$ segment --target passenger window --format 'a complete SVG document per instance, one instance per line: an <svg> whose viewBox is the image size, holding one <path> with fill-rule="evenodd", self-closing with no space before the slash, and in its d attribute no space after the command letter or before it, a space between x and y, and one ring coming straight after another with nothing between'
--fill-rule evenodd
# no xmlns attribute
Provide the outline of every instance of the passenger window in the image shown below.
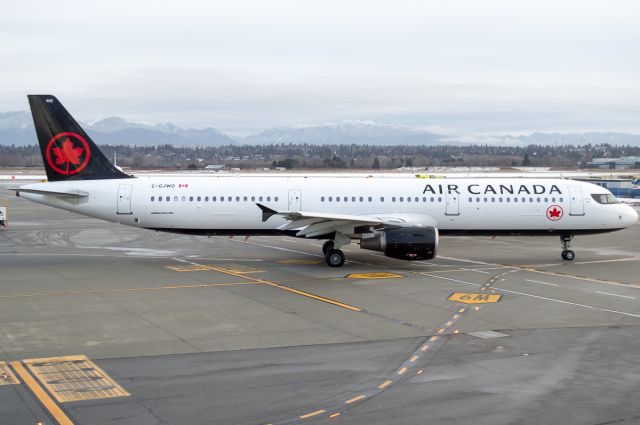
<svg viewBox="0 0 640 425"><path fill-rule="evenodd" d="M469 200L467 201L471 203L473 200L472 196L471 198L470 196L468 199Z"/></svg>
<svg viewBox="0 0 640 425"><path fill-rule="evenodd" d="M322 203L323 202L325 201L325 197L324 196L320 198Z"/></svg>
<svg viewBox="0 0 640 425"><path fill-rule="evenodd" d="M228 196L227 201L230 202L234 199L233 198L232 196Z"/></svg>
<svg viewBox="0 0 640 425"><path fill-rule="evenodd" d="M499 197L499 202L503 202L503 198L501 197Z"/></svg>
<svg viewBox="0 0 640 425"><path fill-rule="evenodd" d="M181 198L182 202L186 202L186 196L182 196L182 200Z"/></svg>
<svg viewBox="0 0 640 425"><path fill-rule="evenodd" d="M563 202L563 198L561 196L559 199L559 202Z"/></svg>
<svg viewBox="0 0 640 425"><path fill-rule="evenodd" d="M193 196L190 196L189 199L190 202L193 202Z"/></svg>
<svg viewBox="0 0 640 425"><path fill-rule="evenodd" d="M155 198L154 196L151 196L151 200L152 202L156 199Z"/></svg>
<svg viewBox="0 0 640 425"><path fill-rule="evenodd" d="M552 202L556 202L556 198L554 197L551 198Z"/></svg>
<svg viewBox="0 0 640 425"><path fill-rule="evenodd" d="M423 202L427 202L427 198L425 197L423 197L422 200Z"/></svg>
<svg viewBox="0 0 640 425"><path fill-rule="evenodd" d="M256 201L255 200L255 196L252 196L251 199L252 202Z"/></svg>
<svg viewBox="0 0 640 425"><path fill-rule="evenodd" d="M407 202L411 202L411 197L407 197Z"/></svg>
<svg viewBox="0 0 640 425"><path fill-rule="evenodd" d="M263 197L261 195L259 198L259 202L262 202L263 201Z"/></svg>
<svg viewBox="0 0 640 425"><path fill-rule="evenodd" d="M336 198L336 202L340 202L340 197L337 196Z"/></svg>
<svg viewBox="0 0 640 425"><path fill-rule="evenodd" d="M548 198L546 196L544 199L545 204L546 203L548 202Z"/></svg>
<svg viewBox="0 0 640 425"><path fill-rule="evenodd" d="M274 197L274 201L278 202L276 201L278 201L278 197L276 197L278 196Z"/></svg>
<svg viewBox="0 0 640 425"><path fill-rule="evenodd" d="M364 198L362 197L360 197L359 200L361 202L363 202Z"/></svg>
<svg viewBox="0 0 640 425"><path fill-rule="evenodd" d="M352 202L354 202L356 201L356 197L352 197L351 201L352 199Z"/></svg>
<svg viewBox="0 0 640 425"><path fill-rule="evenodd" d="M266 198L267 202L270 202L271 201L271 197L269 196Z"/></svg>
<svg viewBox="0 0 640 425"><path fill-rule="evenodd" d="M174 202L178 202L179 199L178 196L174 196Z"/></svg>
<svg viewBox="0 0 640 425"><path fill-rule="evenodd" d="M399 197L399 201L402 202L404 201L404 197Z"/></svg>
<svg viewBox="0 0 640 425"><path fill-rule="evenodd" d="M392 202L396 202L396 197L393 197L391 198Z"/></svg>
<svg viewBox="0 0 640 425"><path fill-rule="evenodd" d="M347 202L348 201L348 197L345 196L343 199L344 202Z"/></svg>
<svg viewBox="0 0 640 425"><path fill-rule="evenodd" d="M495 197L493 197L490 199L492 200L490 201L495 203L495 199L496 201Z"/></svg>
<svg viewBox="0 0 640 425"><path fill-rule="evenodd" d="M435 202L435 198L433 197L431 197L430 200L430 202L433 202L431 203Z"/></svg>
<svg viewBox="0 0 640 425"><path fill-rule="evenodd" d="M162 201L162 197L160 195L158 198L159 203L160 202Z"/></svg>
<svg viewBox="0 0 640 425"><path fill-rule="evenodd" d="M372 197L368 197L368 201L371 202L372 202Z"/></svg>
<svg viewBox="0 0 640 425"><path fill-rule="evenodd" d="M328 197L328 201L331 202L332 202L333 197L332 199L332 197Z"/></svg>
<svg viewBox="0 0 640 425"><path fill-rule="evenodd" d="M508 196L505 200L507 200L505 201L509 203L510 202L510 198Z"/></svg>
<svg viewBox="0 0 640 425"><path fill-rule="evenodd" d="M539 196L537 199L538 204L539 203L541 202L541 198Z"/></svg>
<svg viewBox="0 0 640 425"><path fill-rule="evenodd" d="M198 203L199 202L201 201L201 197L199 195L197 198Z"/></svg>
<svg viewBox="0 0 640 425"><path fill-rule="evenodd" d="M481 198L479 197L477 197L476 200L476 202L480 202Z"/></svg>
<svg viewBox="0 0 640 425"><path fill-rule="evenodd" d="M384 197L380 197L380 202L384 202Z"/></svg>
<svg viewBox="0 0 640 425"><path fill-rule="evenodd" d="M248 197L246 196L243 198L244 202L247 202L248 201Z"/></svg>
<svg viewBox="0 0 640 425"><path fill-rule="evenodd" d="M442 197L438 197L438 202L442 202Z"/></svg>
<svg viewBox="0 0 640 425"><path fill-rule="evenodd" d="M238 196L236 196L236 202L239 202L240 201L240 197Z"/></svg>
<svg viewBox="0 0 640 425"><path fill-rule="evenodd" d="M414 201L417 202L419 202L419 198L417 197L415 197Z"/></svg>

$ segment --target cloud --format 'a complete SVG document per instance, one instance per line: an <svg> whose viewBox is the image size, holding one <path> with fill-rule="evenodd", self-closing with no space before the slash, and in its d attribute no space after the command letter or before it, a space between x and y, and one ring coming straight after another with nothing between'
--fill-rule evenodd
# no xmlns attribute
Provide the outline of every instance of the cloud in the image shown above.
<svg viewBox="0 0 640 425"><path fill-rule="evenodd" d="M80 117L89 120L111 115L152 122L170 121L185 126L215 126L238 135L274 126L358 119L417 126L442 126L474 131L584 129L621 130L639 129L637 118L640 107L640 44L640 3L634 1L592 2L542 0L532 3L492 1L421 2L321 1L238 1L221 3L190 0L172 3L115 1L91 5L75 0L56 2L17 2L0 13L0 55L3 65L3 77L0 81L0 103L4 110L26 108L26 93L51 92L59 96Z"/></svg>

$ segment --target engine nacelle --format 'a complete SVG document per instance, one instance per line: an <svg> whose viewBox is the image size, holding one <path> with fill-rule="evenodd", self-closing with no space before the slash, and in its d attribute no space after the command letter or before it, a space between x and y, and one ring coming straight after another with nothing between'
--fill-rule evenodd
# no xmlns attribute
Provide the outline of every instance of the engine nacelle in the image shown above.
<svg viewBox="0 0 640 425"><path fill-rule="evenodd" d="M430 227L411 228L400 228L386 229L375 232L373 237L365 238L361 239L360 246L363 249L378 251L389 257L407 260L425 260L432 259L436 256L439 237L438 228Z"/></svg>

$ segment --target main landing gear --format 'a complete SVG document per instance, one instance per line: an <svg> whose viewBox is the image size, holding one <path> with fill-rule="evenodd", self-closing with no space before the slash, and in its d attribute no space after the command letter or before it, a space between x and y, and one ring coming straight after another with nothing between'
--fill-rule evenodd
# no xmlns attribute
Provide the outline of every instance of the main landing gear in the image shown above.
<svg viewBox="0 0 640 425"><path fill-rule="evenodd" d="M336 235L335 241L330 240L325 242L322 247L322 251L325 257L326 264L330 267L340 267L344 264L345 260L345 256L343 252L339 248L350 243L350 239L344 236L340 235Z"/></svg>
<svg viewBox="0 0 640 425"><path fill-rule="evenodd" d="M573 235L561 235L560 237L563 249L561 256L563 260L570 261L574 260L575 256L575 252L569 249L573 238Z"/></svg>

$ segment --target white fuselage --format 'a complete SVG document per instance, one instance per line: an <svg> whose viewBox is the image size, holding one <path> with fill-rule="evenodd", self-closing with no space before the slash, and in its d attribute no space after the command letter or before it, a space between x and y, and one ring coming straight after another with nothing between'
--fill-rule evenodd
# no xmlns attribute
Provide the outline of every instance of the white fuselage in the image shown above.
<svg viewBox="0 0 640 425"><path fill-rule="evenodd" d="M504 233L556 234L561 233L597 233L625 228L636 222L637 214L631 207L621 204L603 204L596 201L591 194L610 194L606 189L587 183L561 179L506 178L452 178L440 179L402 178L249 176L177 177L168 176L109 180L84 180L31 184L20 189L59 192L56 196L30 192L20 192L20 196L38 202L89 216L137 227L198 233L256 234L275 229L287 222L282 216L274 216L264 222L258 203L276 211L328 213L356 215L400 217L404 215L427 217L442 234L455 233L493 234ZM60 192L76 192L84 195L78 198L60 196Z"/></svg>

